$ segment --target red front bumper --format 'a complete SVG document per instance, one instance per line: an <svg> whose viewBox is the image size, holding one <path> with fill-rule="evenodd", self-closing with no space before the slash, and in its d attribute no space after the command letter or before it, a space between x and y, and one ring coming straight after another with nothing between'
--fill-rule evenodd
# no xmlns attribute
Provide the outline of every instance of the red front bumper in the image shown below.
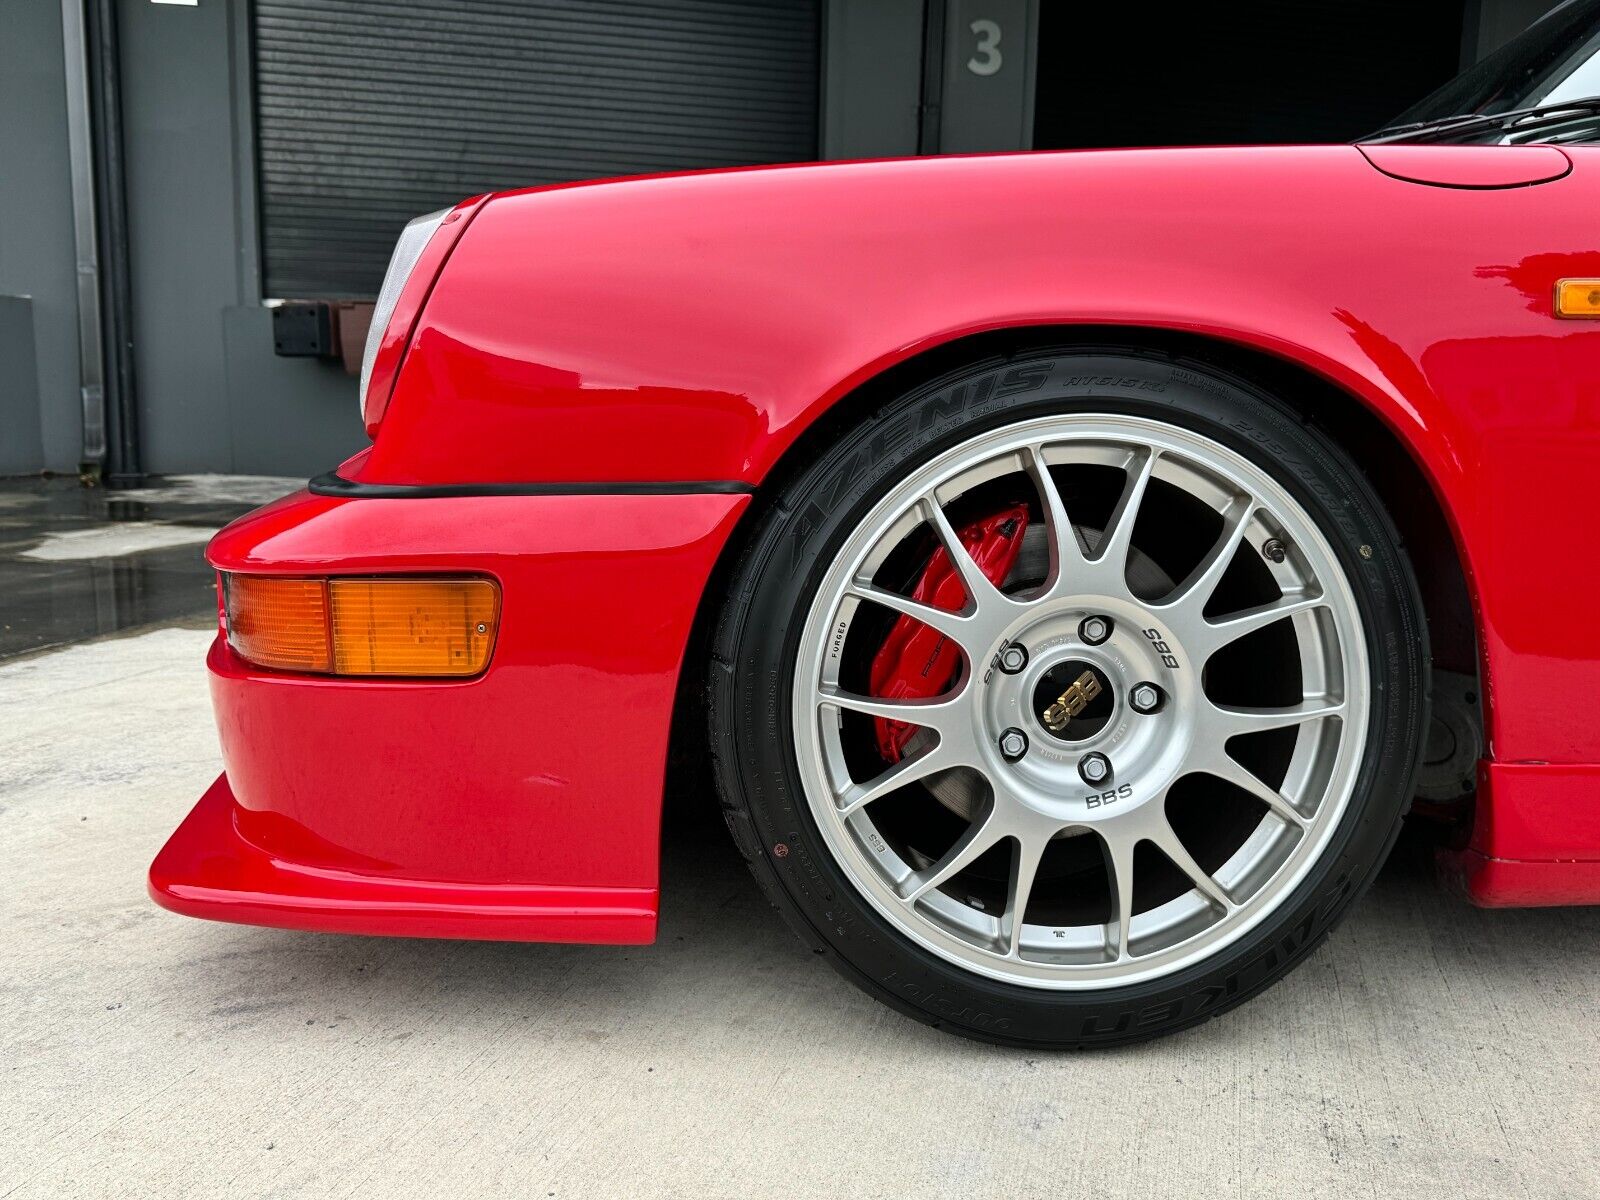
<svg viewBox="0 0 1600 1200"><path fill-rule="evenodd" d="M351 680L259 670L239 658L220 637L207 657L225 772L175 833L151 867L150 892L165 907L191 915L307 929L399 935L631 943L653 938L657 906L659 821L673 703L688 635L712 565L748 497L723 495L341 499L297 494L242 519L217 536L207 554L219 570L285 574L478 573L497 577L503 590L500 630L490 667L478 678L456 681Z"/></svg>

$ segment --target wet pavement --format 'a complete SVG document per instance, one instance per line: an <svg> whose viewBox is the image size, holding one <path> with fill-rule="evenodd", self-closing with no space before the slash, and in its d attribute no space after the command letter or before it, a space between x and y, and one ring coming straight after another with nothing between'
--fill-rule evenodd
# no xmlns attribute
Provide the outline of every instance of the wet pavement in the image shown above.
<svg viewBox="0 0 1600 1200"><path fill-rule="evenodd" d="M156 480L144 488L118 491L83 487L74 477L0 479L0 660L146 626L210 622L216 606L214 575L203 559L204 545L216 530L238 516L302 485L302 480L252 476L195 475Z"/></svg>

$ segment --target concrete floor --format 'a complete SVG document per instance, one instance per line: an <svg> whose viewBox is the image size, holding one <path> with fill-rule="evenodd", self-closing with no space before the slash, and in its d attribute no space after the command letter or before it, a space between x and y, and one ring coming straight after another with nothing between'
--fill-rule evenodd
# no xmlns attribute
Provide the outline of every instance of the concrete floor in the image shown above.
<svg viewBox="0 0 1600 1200"><path fill-rule="evenodd" d="M665 851L666 908L659 945L636 949L503 945L303 935L187 920L156 909L143 894L144 865L219 768L201 664L207 632L173 629L51 652L0 665L0 1197L86 1195L907 1196L1369 1196L1596 1197L1600 1188L1600 910L1477 912L1434 891L1424 851L1406 848L1331 943L1286 982L1231 1016L1149 1047L1059 1057L999 1050L937 1034L875 1005L806 954L763 903L715 821L680 822Z"/></svg>

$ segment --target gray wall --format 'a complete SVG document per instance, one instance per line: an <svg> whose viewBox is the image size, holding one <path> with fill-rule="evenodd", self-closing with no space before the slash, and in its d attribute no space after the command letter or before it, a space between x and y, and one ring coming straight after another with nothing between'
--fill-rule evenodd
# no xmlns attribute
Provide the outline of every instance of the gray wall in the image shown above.
<svg viewBox="0 0 1600 1200"><path fill-rule="evenodd" d="M146 470L157 473L208 471L305 475L328 468L364 443L356 407L356 382L335 364L273 356L270 312L261 306L257 270L244 0L205 0L195 8L122 0L119 4L137 379ZM5 5L5 28L0 37L0 297L26 298L0 303L0 473L77 470L82 436L72 215L61 12L58 0L21 0Z"/></svg>
<svg viewBox="0 0 1600 1200"><path fill-rule="evenodd" d="M260 302L249 106L245 0L211 0L192 7L123 0L119 8L135 321L135 348L146 471L159 473L207 470L304 476L329 468L365 443L357 414L357 383L336 363L274 357L270 313Z"/></svg>
<svg viewBox="0 0 1600 1200"><path fill-rule="evenodd" d="M821 153L826 160L915 155L918 144L922 78L923 30L923 0L829 0L824 11Z"/></svg>
<svg viewBox="0 0 1600 1200"><path fill-rule="evenodd" d="M76 306L76 259L73 239L61 14L58 0L22 0L5 5L0 41L0 296L27 297L0 308L0 473L77 469L81 445Z"/></svg>
<svg viewBox="0 0 1600 1200"><path fill-rule="evenodd" d="M38 393L33 304L30 298L0 294L0 475L23 474L40 470L43 459L39 422L40 410Z"/></svg>
<svg viewBox="0 0 1600 1200"><path fill-rule="evenodd" d="M1033 143L1033 107L1039 0L947 0L940 148L945 153L1030 149Z"/></svg>
<svg viewBox="0 0 1600 1200"><path fill-rule="evenodd" d="M921 139L924 37L924 0L829 0L824 26L822 156L828 159L916 155ZM939 104L940 152L1026 149L1031 145L1033 78L1039 0L947 0ZM979 46L993 40L993 48L979 52Z"/></svg>

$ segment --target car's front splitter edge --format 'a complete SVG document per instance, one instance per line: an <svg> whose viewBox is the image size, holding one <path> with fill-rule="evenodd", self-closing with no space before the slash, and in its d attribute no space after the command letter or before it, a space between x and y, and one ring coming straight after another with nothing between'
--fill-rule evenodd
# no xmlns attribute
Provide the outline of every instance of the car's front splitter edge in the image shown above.
<svg viewBox="0 0 1600 1200"><path fill-rule="evenodd" d="M227 776L219 776L163 847L150 868L147 887L159 905L184 915L249 924L326 932L423 937L644 945L655 938L659 892L653 888L460 883L372 876L295 864L272 855L245 838L236 825L237 806Z"/></svg>

